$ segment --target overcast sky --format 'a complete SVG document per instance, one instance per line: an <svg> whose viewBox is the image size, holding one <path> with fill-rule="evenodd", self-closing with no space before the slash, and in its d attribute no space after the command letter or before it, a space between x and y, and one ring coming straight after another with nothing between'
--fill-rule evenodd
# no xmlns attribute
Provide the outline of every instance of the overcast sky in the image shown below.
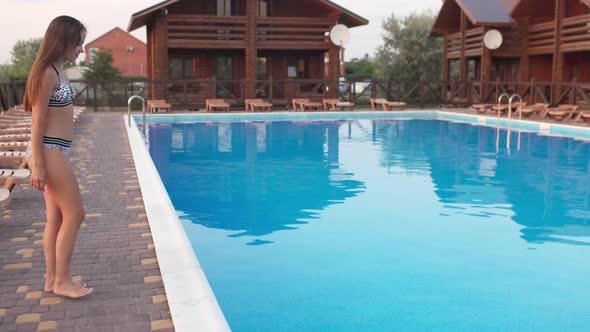
<svg viewBox="0 0 590 332"><path fill-rule="evenodd" d="M102 0L98 1L78 0L2 0L2 9L0 16L0 63L10 63L10 52L14 44L19 40L42 37L47 26L54 17L61 15L70 15L82 21L88 29L87 43L93 40L116 26L126 30L131 14L144 9L163 0ZM376 48L381 42L381 24L383 20L392 14L404 16L414 11L420 11L430 9L436 12L442 4L442 0L332 0L336 3L369 20L370 24L364 27L355 28L351 30L351 41L346 50L346 58L360 57L367 53L373 55ZM133 35L144 41L146 40L146 33L144 28L133 31ZM297 1L295 0L279 0L283 1Z"/></svg>

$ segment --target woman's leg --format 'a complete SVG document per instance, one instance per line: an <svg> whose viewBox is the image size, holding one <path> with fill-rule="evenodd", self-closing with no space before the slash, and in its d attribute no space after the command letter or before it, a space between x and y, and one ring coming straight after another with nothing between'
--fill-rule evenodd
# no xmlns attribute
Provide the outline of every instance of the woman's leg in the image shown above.
<svg viewBox="0 0 590 332"><path fill-rule="evenodd" d="M44 193L47 215L47 219L43 236L43 244L45 255L46 268L45 285L44 290L47 292L52 292L55 279L56 267L56 244L58 232L62 223L62 214L57 204L52 197L50 192L47 188Z"/></svg>
<svg viewBox="0 0 590 332"><path fill-rule="evenodd" d="M55 294L61 295L74 298L78 298L91 293L92 289L86 288L75 283L71 280L70 267L71 258L78 233L80 227L85 215L80 192L76 178L69 162L65 156L59 151L55 149L44 149L45 162L47 173L47 187L46 189L51 197L56 203L62 215L62 223L57 234L56 243L56 249L55 278L53 290Z"/></svg>

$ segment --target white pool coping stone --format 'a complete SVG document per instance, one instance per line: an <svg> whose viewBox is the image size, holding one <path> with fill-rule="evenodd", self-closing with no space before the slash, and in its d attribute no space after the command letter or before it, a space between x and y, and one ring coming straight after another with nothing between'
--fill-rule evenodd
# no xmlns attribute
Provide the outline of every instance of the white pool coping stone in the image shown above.
<svg viewBox="0 0 590 332"><path fill-rule="evenodd" d="M157 257L175 330L179 332L190 331L231 331L202 269L153 162L145 145L136 124L135 119L139 115L133 114L131 126L127 126L127 116L123 117L127 131L147 215L155 247ZM490 116L439 111L393 111L389 112L326 112L298 113L294 112L202 114L147 114L147 123L235 122L297 120L303 121L314 120L339 120L372 119L409 120L415 119L455 121L485 126L508 128L539 133L545 135L590 139L590 128L554 123L547 123L524 120L501 118Z"/></svg>
<svg viewBox="0 0 590 332"><path fill-rule="evenodd" d="M124 120L128 135L137 174L152 236L169 307L174 327L176 332L209 331L230 331L229 327L183 228L159 175L133 119L129 128L126 115Z"/></svg>

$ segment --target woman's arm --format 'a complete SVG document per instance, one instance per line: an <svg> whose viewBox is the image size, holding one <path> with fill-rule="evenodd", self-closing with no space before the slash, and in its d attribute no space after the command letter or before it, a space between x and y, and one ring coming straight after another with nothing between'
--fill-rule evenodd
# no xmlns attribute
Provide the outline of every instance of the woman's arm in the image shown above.
<svg viewBox="0 0 590 332"><path fill-rule="evenodd" d="M32 160L32 164L31 185L39 190L44 191L47 179L45 167L45 163L43 151L43 145L42 141L47 127L47 116L49 99L56 87L57 75L48 68L44 73L38 95L33 106L31 136Z"/></svg>

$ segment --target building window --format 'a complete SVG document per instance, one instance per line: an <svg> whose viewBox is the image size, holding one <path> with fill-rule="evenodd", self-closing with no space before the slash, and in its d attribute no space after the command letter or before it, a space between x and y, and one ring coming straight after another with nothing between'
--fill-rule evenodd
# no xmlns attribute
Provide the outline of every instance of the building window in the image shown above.
<svg viewBox="0 0 590 332"><path fill-rule="evenodd" d="M189 79L199 78L199 58L171 58L169 64L170 62L170 79L174 80Z"/></svg>
<svg viewBox="0 0 590 332"><path fill-rule="evenodd" d="M217 0L217 16L231 16L231 0Z"/></svg>
<svg viewBox="0 0 590 332"><path fill-rule="evenodd" d="M306 63L305 59L301 58L288 58L287 70L287 74L288 78L305 78L306 68Z"/></svg>
<svg viewBox="0 0 590 332"><path fill-rule="evenodd" d="M259 0L258 3L258 16L262 17L266 17L269 16L269 0Z"/></svg>

